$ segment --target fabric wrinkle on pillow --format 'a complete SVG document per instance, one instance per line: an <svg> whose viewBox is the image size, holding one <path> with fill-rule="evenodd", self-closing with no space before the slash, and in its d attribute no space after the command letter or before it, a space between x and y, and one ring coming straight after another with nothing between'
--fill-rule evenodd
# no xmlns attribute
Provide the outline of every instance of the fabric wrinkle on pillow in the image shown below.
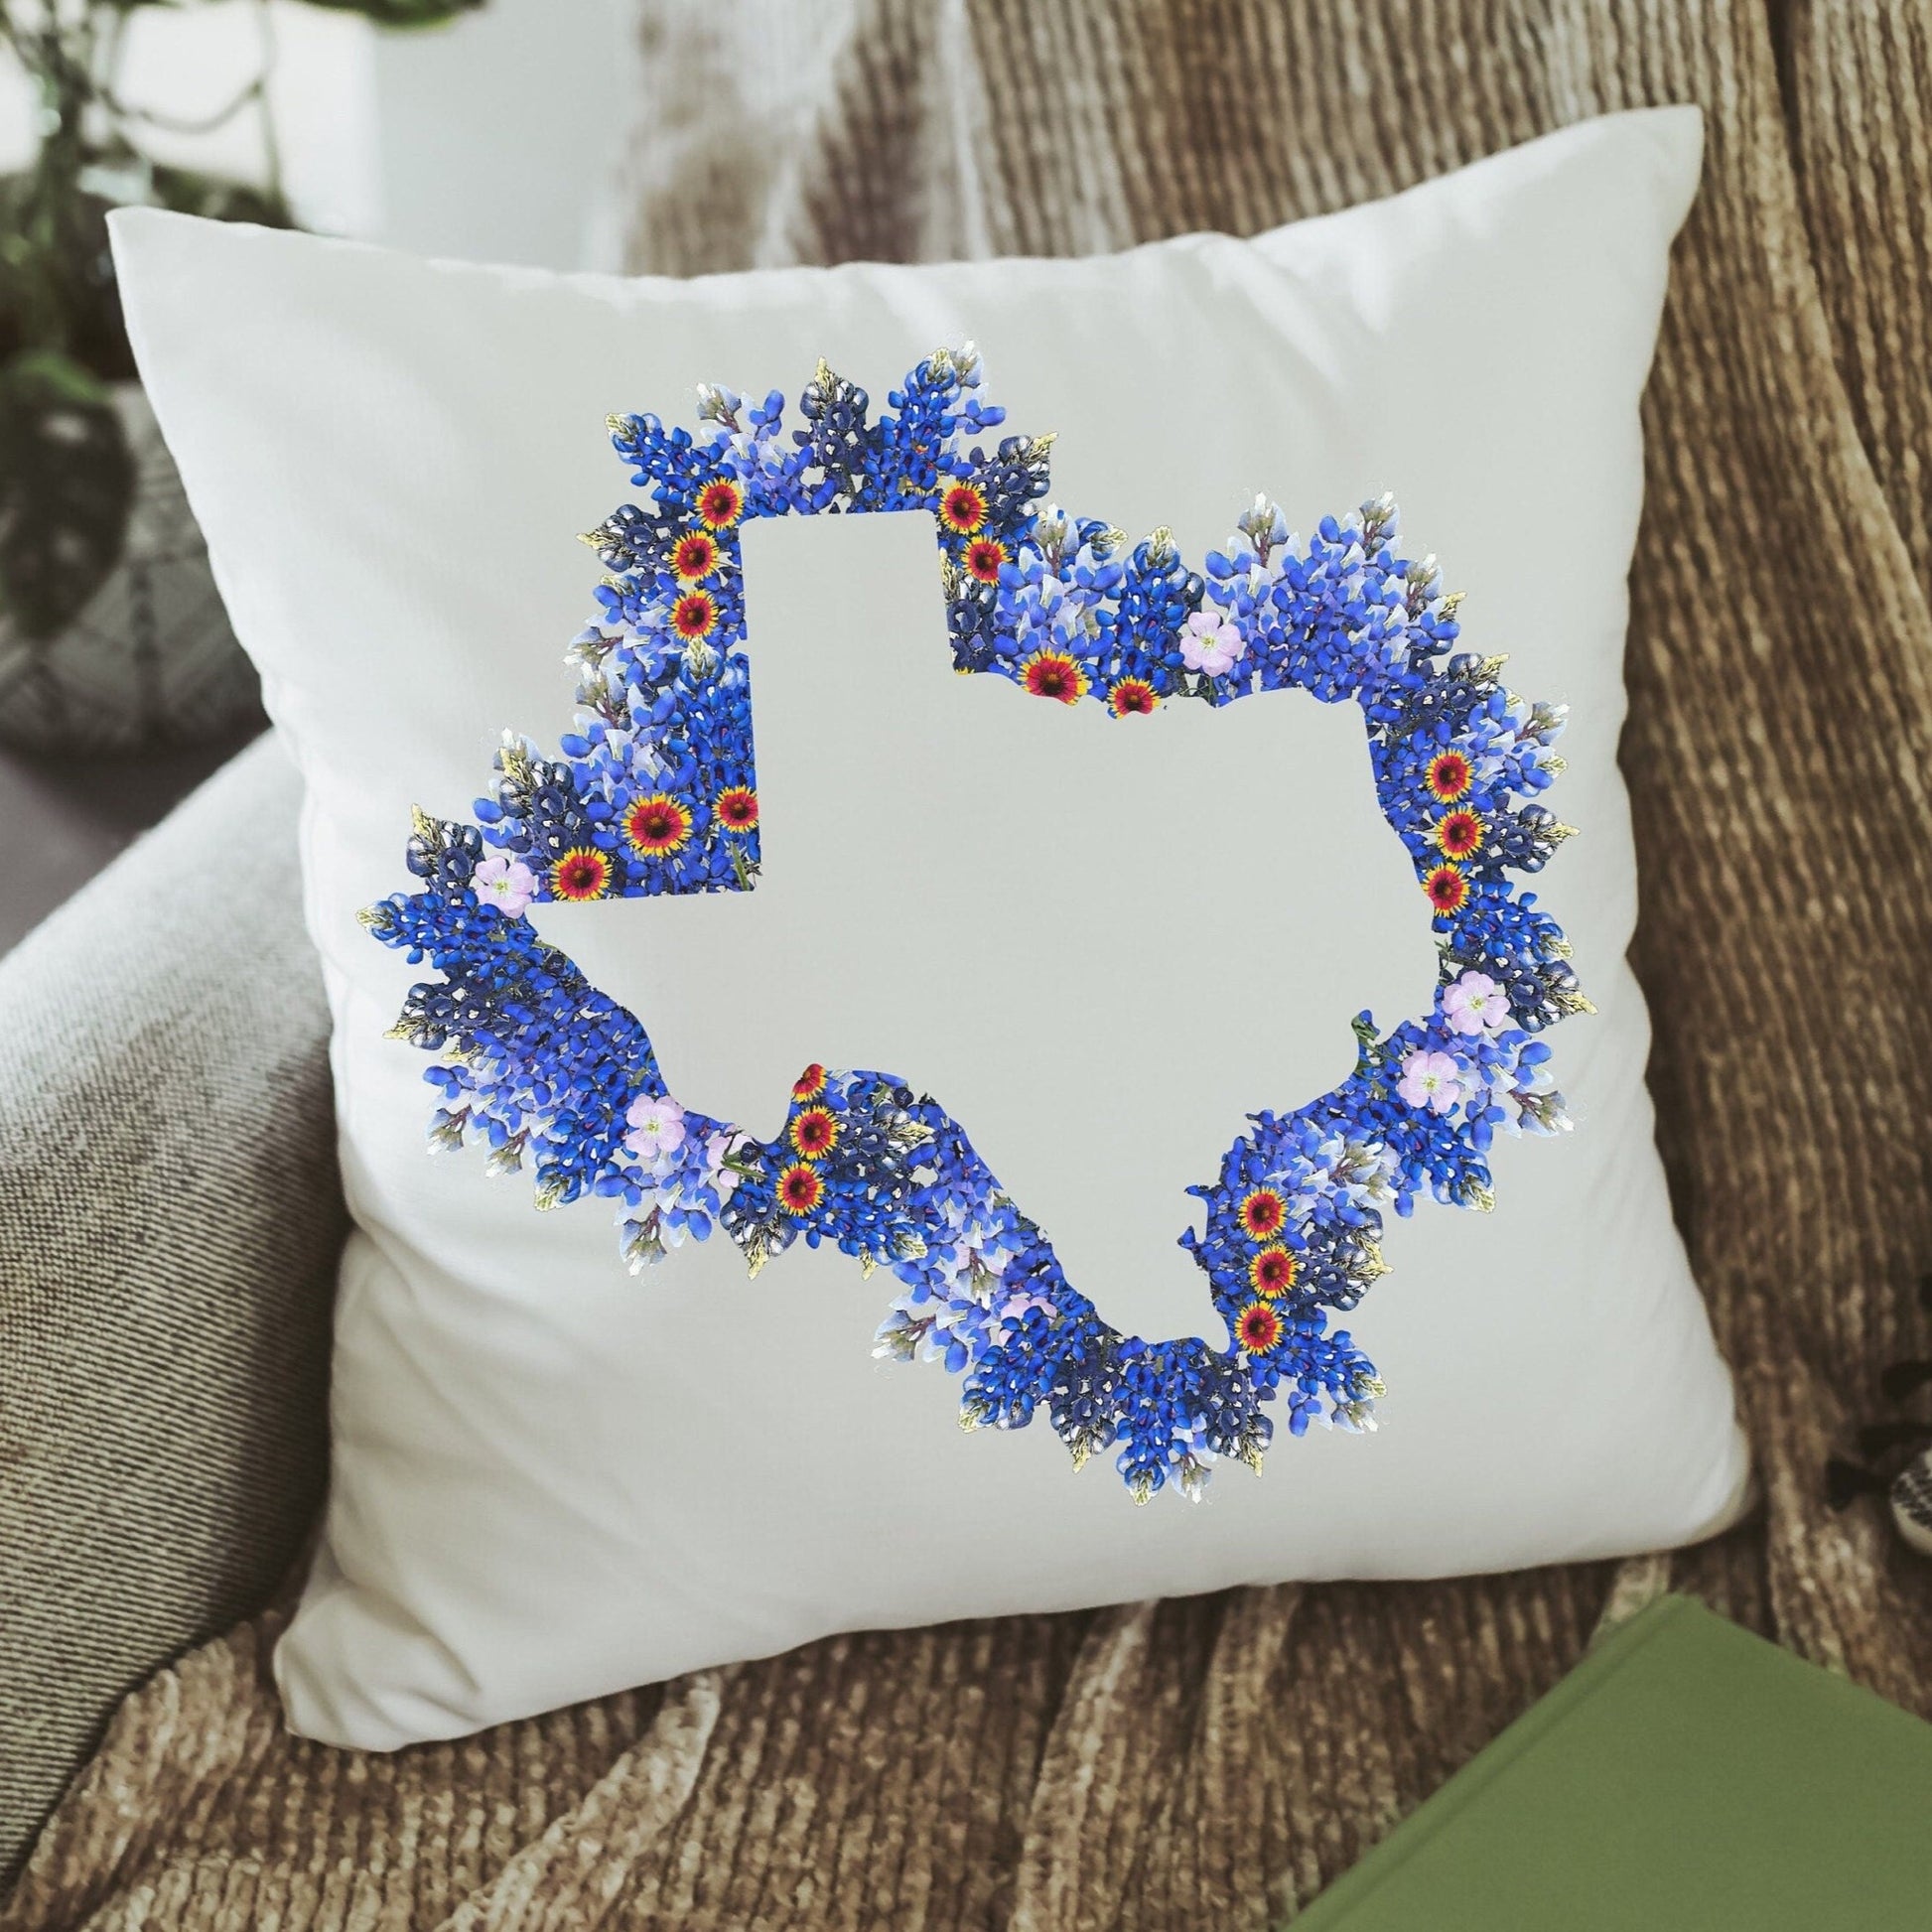
<svg viewBox="0 0 1932 1932"><path fill-rule="evenodd" d="M1727 1379L1670 1216L1642 1079L1649 1030L1626 964L1637 887L1617 747L1627 568L1642 494L1638 416L1673 236L1696 187L1700 120L1688 107L1604 116L1381 202L1245 240L1193 235L1101 259L764 271L673 284L420 262L374 249L134 210L112 221L133 341L237 629L305 778L304 907L326 969L350 1236L336 1318L333 1486L322 1554L275 1664L293 1727L332 1742L387 1749L833 1633L1305 1578L1431 1576L1626 1553L1696 1539L1735 1519L1747 1476ZM643 1029L675 1107L642 1098L619 1125L667 1169L738 1122L717 1227L630 1275L614 1224L638 1206L595 1192L540 1214L528 1172L488 1174L485 1146L426 1157L435 1057L387 1035L430 967L374 943L358 912L416 892L402 845L476 823L506 730L545 758L591 762L564 648L592 613L601 568L573 538L648 495L611 455L606 418L699 424L698 384L784 392L789 427L822 359L884 408L925 356L972 342L1005 422L970 441L1052 434L1050 501L1202 565L1263 491L1305 537L1393 491L1405 558L1432 552L1462 603L1452 650L1508 659L1508 691L1570 707L1550 808L1581 831L1532 882L1596 1009L1539 1033L1577 1131L1493 1143L1493 1213L1422 1201L1379 1233L1388 1275L1333 1317L1386 1383L1372 1435L1276 1427L1258 1478L1224 1457L1197 1508L1172 1484L1135 1509L1108 1448L1074 1477L1044 1403L1024 1428L959 1430L961 1370L947 1359L875 1360L873 1338L903 1281L796 1238L749 1280L728 1193L832 1173L810 1137L872 1130L842 1085L822 1101L799 1068L877 1068L907 1084L879 1131L931 1093L1112 1328L1228 1353L1238 1310L1173 1243L1249 1115L1292 1112L1351 1075L1363 1007L1384 1032L1440 1000L1435 942L1449 926L1380 805L1358 708L1287 690L1128 717L1014 660L956 677L929 513L748 521L741 537L756 786L757 887L565 902L508 844L489 875L504 920L560 949ZM601 845L584 829L585 890L755 849L671 773L654 814ZM1211 622L1188 641L1188 680L1237 675ZM1434 1119L1419 1052L1409 1103ZM691 609L695 647L722 614Z"/></svg>

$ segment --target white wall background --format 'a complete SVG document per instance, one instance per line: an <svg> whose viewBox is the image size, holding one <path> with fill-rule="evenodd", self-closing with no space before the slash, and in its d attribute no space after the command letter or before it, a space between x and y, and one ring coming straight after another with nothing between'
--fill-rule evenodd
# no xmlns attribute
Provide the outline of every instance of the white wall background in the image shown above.
<svg viewBox="0 0 1932 1932"><path fill-rule="evenodd" d="M623 140L632 61L629 0L495 0L444 27L404 33L378 31L357 16L275 0L265 11L276 58L272 94L287 189L305 226L431 253L564 268L605 267L600 239L616 232L605 201ZM262 11L249 0L208 0L176 8L143 8L135 17L125 49L121 87L128 100L177 121L206 117L243 87L261 58ZM152 131L143 144L158 159L258 181L264 165L260 122L248 111L212 135ZM19 167L33 150L36 107L22 74L0 67L0 170Z"/></svg>

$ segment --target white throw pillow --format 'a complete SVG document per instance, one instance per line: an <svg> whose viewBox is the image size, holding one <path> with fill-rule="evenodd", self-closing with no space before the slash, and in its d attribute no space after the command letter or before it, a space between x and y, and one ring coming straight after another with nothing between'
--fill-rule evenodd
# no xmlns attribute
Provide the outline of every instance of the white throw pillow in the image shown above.
<svg viewBox="0 0 1932 1932"><path fill-rule="evenodd" d="M1305 1578L1433 1576L1624 1553L1702 1537L1735 1518L1747 1478L1729 1386L1670 1217L1644 1083L1647 1018L1625 960L1637 890L1617 746L1627 571L1642 493L1638 412L1674 235L1699 174L1700 120L1688 107L1590 121L1381 203L1244 240L1195 235L1102 259L769 271L676 284L426 263L362 247L138 210L112 222L134 343L236 625L306 781L304 899L331 995L343 1166L355 1222L340 1285L328 1535L276 1667L296 1730L388 1748L836 1632Z"/></svg>

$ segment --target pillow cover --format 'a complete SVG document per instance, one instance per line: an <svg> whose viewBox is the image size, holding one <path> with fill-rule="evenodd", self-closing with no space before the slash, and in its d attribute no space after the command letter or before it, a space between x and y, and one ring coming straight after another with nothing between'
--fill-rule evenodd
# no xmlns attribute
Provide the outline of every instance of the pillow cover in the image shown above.
<svg viewBox="0 0 1932 1932"><path fill-rule="evenodd" d="M114 219L134 343L235 621L306 780L304 898L330 992L350 1237L336 1322L334 1478L324 1548L275 1665L293 1726L338 1743L387 1748L834 1632L1282 1580L1507 1568L1689 1541L1734 1519L1747 1477L1728 1385L1670 1219L1643 1082L1647 1022L1625 964L1636 884L1616 749L1626 572L1642 490L1638 412L1673 236L1698 175L1694 108L1586 123L1382 203L1243 241L1196 235L1105 259L768 271L674 284L421 263L367 248L134 211Z"/></svg>

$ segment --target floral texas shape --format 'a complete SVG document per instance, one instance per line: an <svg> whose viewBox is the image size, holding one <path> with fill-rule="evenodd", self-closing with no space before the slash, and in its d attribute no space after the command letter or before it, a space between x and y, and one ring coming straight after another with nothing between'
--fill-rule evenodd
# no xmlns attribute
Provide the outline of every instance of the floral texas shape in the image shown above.
<svg viewBox="0 0 1932 1932"><path fill-rule="evenodd" d="M505 732L495 798L477 801L475 825L416 815L406 863L423 885L362 914L375 935L440 975L412 989L394 1035L448 1056L426 1076L442 1090L431 1146L485 1142L492 1172L533 1164L540 1208L599 1193L616 1201L621 1252L633 1269L720 1226L756 1272L799 1237L891 1271L899 1290L876 1338L878 1355L936 1359L963 1376L962 1425L1024 1427L1042 1405L1077 1465L1107 1447L1137 1501L1172 1482L1196 1499L1218 1457L1260 1465L1280 1399L1290 1430L1369 1427L1382 1384L1347 1330L1328 1326L1386 1270L1377 1246L1385 1209L1408 1215L1418 1197L1486 1208L1493 1129L1550 1133L1568 1125L1538 1035L1557 1018L1586 1010L1559 927L1510 877L1539 870L1568 832L1535 798L1553 781L1564 709L1516 699L1499 682L1503 660L1453 653L1458 627L1433 559L1402 561L1390 497L1297 543L1275 504L1260 498L1196 575L1164 529L1131 547L1119 530L1045 506L1049 437L973 442L1005 417L980 399L980 360L970 345L920 362L875 420L866 393L820 364L788 433L778 391L757 405L705 384L696 435L647 415L610 419L614 444L645 494L587 536L607 567L597 619L574 640L580 726L551 760L530 740ZM1219 1352L1195 1337L1156 1342L1119 1334L1063 1277L1047 1238L1007 1195L949 1115L895 1074L806 1067L773 1141L685 1109L668 1093L644 1028L538 937L524 914L531 902L752 889L759 873L759 824L739 531L753 517L916 509L935 514L951 645L958 670L999 674L1037 699L1103 702L1126 730L1164 704L1294 689L1362 708L1380 804L1413 858L1442 960L1434 1010L1384 1035L1360 1015L1357 1065L1338 1088L1287 1114L1257 1113L1204 1186L1205 1229L1182 1234L1232 1339Z"/></svg>

